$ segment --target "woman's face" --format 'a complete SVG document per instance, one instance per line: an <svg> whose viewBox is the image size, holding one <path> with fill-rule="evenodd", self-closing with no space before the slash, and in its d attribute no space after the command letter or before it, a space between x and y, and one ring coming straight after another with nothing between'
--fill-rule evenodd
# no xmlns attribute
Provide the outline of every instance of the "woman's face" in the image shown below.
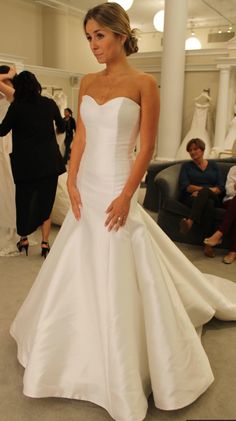
<svg viewBox="0 0 236 421"><path fill-rule="evenodd" d="M124 46L124 42L126 38L125 36L119 35L114 34L108 27L103 26L97 22L93 19L89 19L86 25L86 36L90 44L90 47L94 55L97 59L99 63L108 63L118 59L121 55L125 55Z"/></svg>
<svg viewBox="0 0 236 421"><path fill-rule="evenodd" d="M198 147L194 142L190 147L188 152L189 152L191 159L195 161L196 160L198 160L202 158L204 153L204 151Z"/></svg>

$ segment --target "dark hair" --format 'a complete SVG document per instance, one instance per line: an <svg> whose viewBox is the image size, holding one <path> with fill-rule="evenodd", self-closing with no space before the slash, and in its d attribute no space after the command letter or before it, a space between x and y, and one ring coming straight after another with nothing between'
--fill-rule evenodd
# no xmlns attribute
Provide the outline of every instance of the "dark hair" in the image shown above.
<svg viewBox="0 0 236 421"><path fill-rule="evenodd" d="M0 68L0 74L7 74L9 72L10 68L9 66L5 65L1 65Z"/></svg>
<svg viewBox="0 0 236 421"><path fill-rule="evenodd" d="M12 80L13 86L15 90L14 97L15 101L33 101L38 98L41 94L42 88L40 84L36 78L34 74L28 71L22 71L22 72L15 76Z"/></svg>
<svg viewBox="0 0 236 421"><path fill-rule="evenodd" d="M205 150L205 145L204 141L200 140L202 139L196 138L191 139L187 144L186 146L186 150L188 153L190 149L193 144L197 147L203 151Z"/></svg>
<svg viewBox="0 0 236 421"><path fill-rule="evenodd" d="M84 27L84 31L86 32L86 27L87 23L90 19L94 19L97 22L103 26L107 27L115 34L120 35L124 35L127 37L124 46L125 52L127 56L138 51L138 40L136 36L136 29L131 29L130 24L129 16L122 7L118 4L114 2L109 3L104 3L97 6L88 10L87 14L85 15L83 23Z"/></svg>
<svg viewBox="0 0 236 421"><path fill-rule="evenodd" d="M68 111L71 115L71 117L73 113L71 109L67 107L67 108L64 109L64 111Z"/></svg>

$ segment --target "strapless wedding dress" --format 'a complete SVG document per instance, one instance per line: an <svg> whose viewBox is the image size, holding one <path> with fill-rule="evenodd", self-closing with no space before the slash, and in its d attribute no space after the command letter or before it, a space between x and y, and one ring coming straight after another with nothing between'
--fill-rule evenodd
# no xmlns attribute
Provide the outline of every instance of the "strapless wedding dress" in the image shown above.
<svg viewBox="0 0 236 421"><path fill-rule="evenodd" d="M232 282L199 272L140 206L134 195L126 225L117 232L108 232L104 225L108 205L120 193L133 165L133 152L139 129L140 109L138 104L126 97L117 97L102 105L97 104L92 97L85 95L82 100L81 115L86 128L86 148L82 159L77 181L83 203L81 220L77 221L70 210L29 294L18 313L11 327L11 334L17 340L19 361L25 367L24 382L24 393L31 397L63 397L91 401L105 408L116 421L140 421L144 419L147 411L147 398L152 391L157 408L172 410L188 405L206 390L213 381L213 376L208 359L196 330L213 317L225 320L236 320L236 285Z"/></svg>

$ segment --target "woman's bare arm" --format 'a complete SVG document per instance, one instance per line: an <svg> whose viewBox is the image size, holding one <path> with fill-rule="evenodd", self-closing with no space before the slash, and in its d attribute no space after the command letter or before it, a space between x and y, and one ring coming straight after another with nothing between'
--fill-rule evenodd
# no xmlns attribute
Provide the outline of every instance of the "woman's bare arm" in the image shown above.
<svg viewBox="0 0 236 421"><path fill-rule="evenodd" d="M82 156L85 148L86 140L85 132L85 128L80 115L80 107L84 91L84 87L85 83L82 79L79 95L78 102L78 114L76 127L76 131L73 139L69 164L68 177L67 182L67 186L71 202L73 212L77 220L79 220L81 215L80 213L80 209L82 205L80 194L76 186L76 181Z"/></svg>
<svg viewBox="0 0 236 421"><path fill-rule="evenodd" d="M4 94L9 102L12 102L14 98L14 87L9 84L9 80L11 80L16 74L16 69L13 67L11 67L8 73L4 74L0 74L0 92Z"/></svg>

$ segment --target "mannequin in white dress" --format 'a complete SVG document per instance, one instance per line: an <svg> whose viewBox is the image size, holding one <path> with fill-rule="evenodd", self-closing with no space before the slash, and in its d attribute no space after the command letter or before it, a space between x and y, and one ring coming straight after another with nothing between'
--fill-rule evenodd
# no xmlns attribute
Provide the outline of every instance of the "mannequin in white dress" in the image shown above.
<svg viewBox="0 0 236 421"><path fill-rule="evenodd" d="M0 139L0 177L1 181L0 186L0 256L14 256L19 254L16 245L17 240L16 227L15 202L15 188L12 175L9 154L11 153L12 143L11 132L8 135ZM10 68L9 66L0 66L0 122L2 121L6 113L10 103L13 99L13 95L14 91L10 82L9 81L15 74L15 70Z"/></svg>
<svg viewBox="0 0 236 421"><path fill-rule="evenodd" d="M205 151L205 157L207 158L211 150L211 141L210 130L208 129L209 123L209 111L211 100L210 96L204 90L199 96L195 98L195 106L193 118L190 130L189 131L181 143L176 155L176 159L179 160L185 159L189 159L189 156L186 150L186 147L189 141L193 138L199 138L203 140L206 146Z"/></svg>
<svg viewBox="0 0 236 421"><path fill-rule="evenodd" d="M128 63L126 56L137 51L137 40L124 10L115 3L105 3L90 10L84 18L84 29L92 51L99 63L106 64L105 70L85 76L81 83L77 129L73 144L69 168L68 185L72 206L29 294L18 313L11 327L11 334L17 340L19 361L25 367L24 382L24 393L31 397L55 396L91 401L105 408L115 421L140 421L145 418L148 404L148 397L152 391L157 408L169 410L178 409L191 403L209 387L214 379L208 359L195 330L215 316L225 320L236 320L236 287L234 283L212 276L207 277L196 269L137 203L137 189L153 153L159 112L159 97L155 79L134 69ZM134 145L140 132L140 148L135 160L133 156Z"/></svg>
<svg viewBox="0 0 236 421"><path fill-rule="evenodd" d="M224 149L227 150L232 150L234 143L236 140L236 105L234 105L234 116L229 125L228 131L224 141Z"/></svg>

